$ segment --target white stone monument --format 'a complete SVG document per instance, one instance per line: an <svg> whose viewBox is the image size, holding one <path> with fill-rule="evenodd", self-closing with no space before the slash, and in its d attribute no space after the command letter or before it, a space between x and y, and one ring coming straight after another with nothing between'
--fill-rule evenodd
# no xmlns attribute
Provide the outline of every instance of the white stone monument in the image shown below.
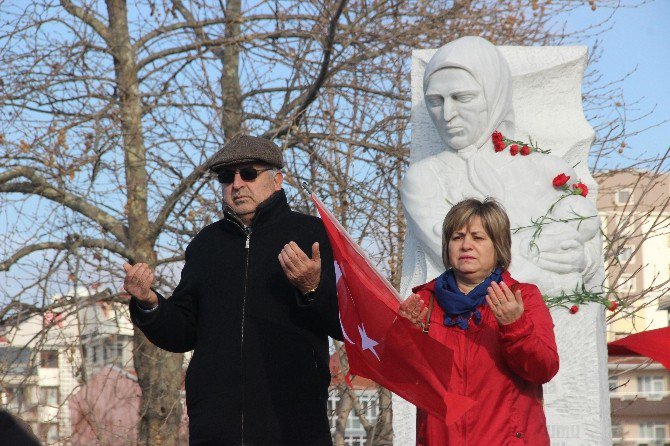
<svg viewBox="0 0 670 446"><path fill-rule="evenodd" d="M401 295L406 298L413 286L429 281L445 270L441 260L441 224L449 208L463 198L492 196L502 203L508 212L513 230L513 259L510 271L519 281L535 283L545 295L571 294L583 284L590 290L598 289L604 279L599 223L595 206L596 184L588 171L587 156L595 135L582 113L581 83L586 62L586 47L500 47L500 53L481 50L483 38L465 38L457 45L447 45L438 50L417 50L412 55L412 138L410 164L401 192L408 225L405 243ZM577 315L560 308L552 310L560 359L560 372L544 389L545 409L552 446L602 445L611 443L604 308L599 304L582 305ZM480 112L473 109L468 123L444 124L449 118L438 103L432 104L431 91L440 90L441 77L433 75L444 68L461 68L471 73L483 89L488 109ZM396 445L412 445L415 440L415 411L413 406L394 396L394 429ZM552 154L511 155L509 148L499 153L494 150L491 134L497 129L510 139L532 142ZM579 181L589 187L588 197L568 196L551 182L560 172L570 176L569 186ZM501 53L509 67L496 68L496 55ZM541 231L532 225L539 220L543 222Z"/></svg>

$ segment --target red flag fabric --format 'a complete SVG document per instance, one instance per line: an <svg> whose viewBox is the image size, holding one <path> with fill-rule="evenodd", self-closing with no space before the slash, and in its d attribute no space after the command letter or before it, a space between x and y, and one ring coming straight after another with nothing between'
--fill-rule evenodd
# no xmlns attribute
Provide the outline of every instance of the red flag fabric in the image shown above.
<svg viewBox="0 0 670 446"><path fill-rule="evenodd" d="M345 345L351 373L373 380L415 405L450 424L460 418L475 402L467 397L447 392L452 365L453 351L431 338L398 314L401 299L393 286L373 267L361 249L316 196L311 196L324 223L332 248L336 266L339 312Z"/></svg>
<svg viewBox="0 0 670 446"><path fill-rule="evenodd" d="M608 343L608 352L610 356L644 356L662 364L666 369L670 370L670 327L663 328L645 331L638 333L632 334L624 338Z"/></svg>

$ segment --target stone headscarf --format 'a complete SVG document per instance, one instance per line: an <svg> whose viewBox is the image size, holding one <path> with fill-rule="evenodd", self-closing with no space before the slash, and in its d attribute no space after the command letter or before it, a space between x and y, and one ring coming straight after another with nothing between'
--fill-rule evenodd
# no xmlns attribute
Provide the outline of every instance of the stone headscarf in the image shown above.
<svg viewBox="0 0 670 446"><path fill-rule="evenodd" d="M508 64L498 49L486 39L474 36L466 36L450 42L439 49L430 60L424 72L423 85L424 95L427 89L430 76L438 70L448 68L458 68L467 71L482 87L487 105L487 127L479 137L474 145L458 152L467 162L468 177L472 185L483 197L489 196L503 202L505 194L505 182L492 173L496 170L495 165L498 160L493 159L494 152L491 137L493 131L497 130L510 139L514 136L514 115L512 101L512 79Z"/></svg>
<svg viewBox="0 0 670 446"><path fill-rule="evenodd" d="M467 71L482 86L487 104L488 114L487 128L477 141L476 148L481 148L489 139L494 130L499 130L506 136L512 136L514 125L514 116L512 104L512 81L508 64L498 49L486 39L474 36L467 36L452 41L438 49L429 62L425 69L423 81L423 89L425 94L430 76L438 70L446 68L459 68Z"/></svg>

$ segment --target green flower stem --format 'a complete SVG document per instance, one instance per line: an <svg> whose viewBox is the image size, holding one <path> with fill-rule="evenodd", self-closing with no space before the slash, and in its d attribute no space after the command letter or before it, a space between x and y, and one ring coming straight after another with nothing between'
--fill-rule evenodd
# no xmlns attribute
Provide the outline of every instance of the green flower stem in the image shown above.
<svg viewBox="0 0 670 446"><path fill-rule="evenodd" d="M544 215L534 220L531 218L531 225L523 226L514 228L513 231L515 234L524 229L535 228L529 243L529 249L537 248L536 240L540 235L544 225L552 223L561 222L567 223L573 221L579 221L578 228L584 220L597 217L597 215L589 216L583 216L575 214L575 218L563 219L557 219L550 216L558 203L567 197L575 195L568 187L563 189L567 192L560 197L552 204Z"/></svg>
<svg viewBox="0 0 670 446"><path fill-rule="evenodd" d="M525 146L529 146L532 150L532 151L544 154L550 154L552 150L546 149L541 149L537 144L532 142L532 139L529 138L529 144L523 141L513 140L503 137L503 141L506 145L508 147L513 144L519 145L520 147Z"/></svg>
<svg viewBox="0 0 670 446"><path fill-rule="evenodd" d="M606 290L599 292L588 291L582 283L581 287L577 287L573 292L569 293L563 292L557 296L553 296L543 295L543 298L548 308L558 307L562 307L569 310L571 306L575 305L579 306L588 303L598 303L608 308L612 302L616 302L618 306L615 311L619 311L624 308L623 303L614 291L610 290ZM611 299L607 296L613 296Z"/></svg>

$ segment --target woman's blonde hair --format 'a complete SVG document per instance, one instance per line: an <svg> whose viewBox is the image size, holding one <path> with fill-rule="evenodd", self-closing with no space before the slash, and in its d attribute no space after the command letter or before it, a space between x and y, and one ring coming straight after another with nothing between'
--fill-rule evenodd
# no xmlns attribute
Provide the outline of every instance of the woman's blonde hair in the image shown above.
<svg viewBox="0 0 670 446"><path fill-rule="evenodd" d="M442 258L445 268L450 269L448 247L449 241L453 233L470 224L474 217L479 217L483 227L487 234L491 239L494 246L496 265L504 270L508 269L511 262L511 235L509 219L503 207L492 198L487 198L483 201L475 199L466 199L452 207L445 217L442 228Z"/></svg>

